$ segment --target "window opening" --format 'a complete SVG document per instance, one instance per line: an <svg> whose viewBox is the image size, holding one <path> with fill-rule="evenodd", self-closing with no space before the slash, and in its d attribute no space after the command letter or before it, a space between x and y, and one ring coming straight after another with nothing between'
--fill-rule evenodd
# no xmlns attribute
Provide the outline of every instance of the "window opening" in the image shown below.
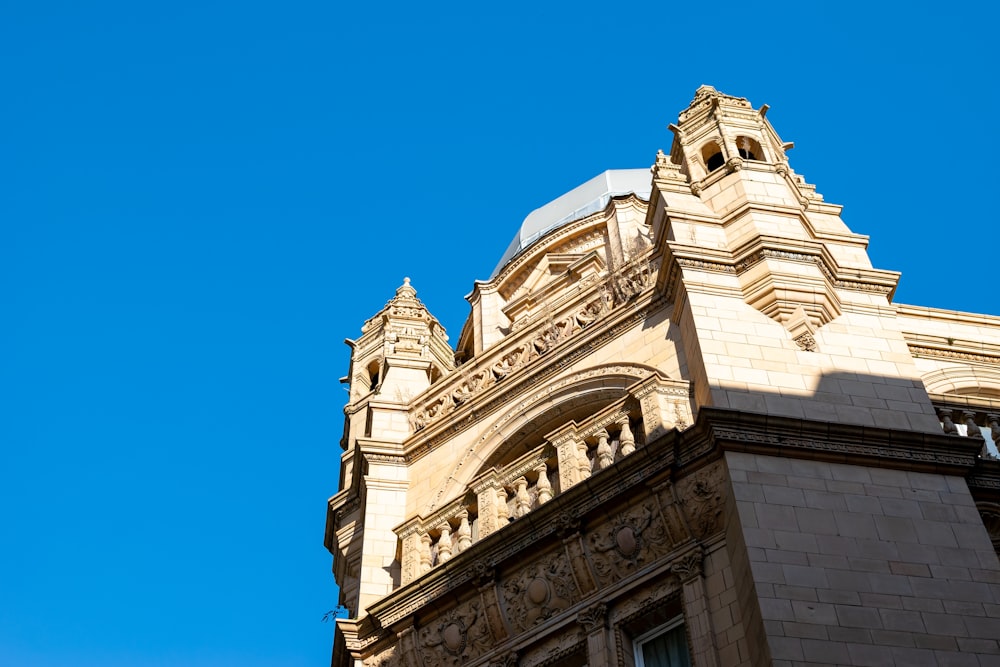
<svg viewBox="0 0 1000 667"><path fill-rule="evenodd" d="M668 622L637 638L634 642L636 667L691 667L691 661L688 649L686 633L683 616L678 616Z"/></svg>
<svg viewBox="0 0 1000 667"><path fill-rule="evenodd" d="M709 172L714 171L724 165L725 161L724 157L718 144L714 141L709 141L702 149L702 157Z"/></svg>
<svg viewBox="0 0 1000 667"><path fill-rule="evenodd" d="M763 152L758 142L753 138L745 136L739 136L736 141L738 152L741 158L751 160L761 160L763 156Z"/></svg>

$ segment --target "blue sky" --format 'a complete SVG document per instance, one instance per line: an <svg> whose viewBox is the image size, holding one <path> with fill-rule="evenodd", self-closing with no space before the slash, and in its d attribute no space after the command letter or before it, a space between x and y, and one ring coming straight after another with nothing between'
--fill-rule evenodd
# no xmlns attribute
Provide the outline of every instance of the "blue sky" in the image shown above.
<svg viewBox="0 0 1000 667"><path fill-rule="evenodd" d="M626 3L432 3L91 2L0 3L0 644L0 664L102 666L328 665L333 627L319 619L337 603L329 556L322 546L325 500L335 492L349 350L344 344L409 275L421 298L457 339L474 279L486 279L526 213L608 168L646 167L672 137L666 128L702 83L771 107L768 117L784 140L796 142L790 163L831 202L841 204L851 229L870 235L873 264L903 273L896 301L1000 315L997 272L998 99L992 10L969 2L900 4L896 11L871 3L711 3Z"/></svg>

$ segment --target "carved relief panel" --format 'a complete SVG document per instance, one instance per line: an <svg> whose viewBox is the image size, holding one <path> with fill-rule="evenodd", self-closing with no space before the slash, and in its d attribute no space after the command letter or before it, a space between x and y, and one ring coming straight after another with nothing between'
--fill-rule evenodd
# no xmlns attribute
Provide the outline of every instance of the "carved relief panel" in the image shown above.
<svg viewBox="0 0 1000 667"><path fill-rule="evenodd" d="M515 573L503 582L500 592L503 607L509 623L517 632L523 632L538 623L554 616L563 611L578 601L580 595L575 585L572 570L564 552L556 551Z"/></svg>
<svg viewBox="0 0 1000 667"><path fill-rule="evenodd" d="M481 601L474 599L464 603L440 616L418 631L417 642L417 651L421 659L421 664L431 666L453 666L462 665L475 660L493 648L493 641L486 616L483 612Z"/></svg>
<svg viewBox="0 0 1000 667"><path fill-rule="evenodd" d="M648 502L620 513L587 535L586 543L591 562L600 585L605 586L624 579L671 550L672 542L662 518L652 502Z"/></svg>

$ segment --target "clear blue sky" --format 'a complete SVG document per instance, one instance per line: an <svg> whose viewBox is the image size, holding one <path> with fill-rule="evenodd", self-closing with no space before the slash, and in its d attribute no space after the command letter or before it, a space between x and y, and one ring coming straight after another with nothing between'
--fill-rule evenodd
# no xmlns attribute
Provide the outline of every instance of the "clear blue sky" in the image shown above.
<svg viewBox="0 0 1000 667"><path fill-rule="evenodd" d="M329 556L322 546L326 497L335 492L349 350L342 342L383 305L406 275L455 340L464 320L473 280L487 277L527 212L606 169L648 166L672 137L666 128L702 83L771 107L769 118L785 141L795 141L791 166L843 210L849 227L870 236L874 265L903 272L899 302L1000 314L996 193L1000 177L995 17L983 2L907 3L890 12L877 3L482 3L188 2L32 2L0 2L0 666L300 666L328 664L333 627L319 619L337 603Z"/></svg>

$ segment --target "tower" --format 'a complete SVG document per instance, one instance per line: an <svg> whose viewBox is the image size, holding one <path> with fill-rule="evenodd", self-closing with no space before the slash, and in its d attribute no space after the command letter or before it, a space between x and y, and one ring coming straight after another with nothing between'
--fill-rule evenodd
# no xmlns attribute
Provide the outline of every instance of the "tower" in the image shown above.
<svg viewBox="0 0 1000 667"><path fill-rule="evenodd" d="M527 666L854 664L980 664L1000 653L1000 567L993 544L1000 544L1000 464L994 459L1000 427L1000 318L892 303L899 274L871 266L866 242L789 164L788 150L760 108L704 85L672 126L672 149L657 154L651 170L606 171L527 216L491 278L476 282L468 299L472 310L454 349L407 281L353 341L340 490L328 503L326 542L350 617L337 622L333 665L514 665Z"/></svg>

